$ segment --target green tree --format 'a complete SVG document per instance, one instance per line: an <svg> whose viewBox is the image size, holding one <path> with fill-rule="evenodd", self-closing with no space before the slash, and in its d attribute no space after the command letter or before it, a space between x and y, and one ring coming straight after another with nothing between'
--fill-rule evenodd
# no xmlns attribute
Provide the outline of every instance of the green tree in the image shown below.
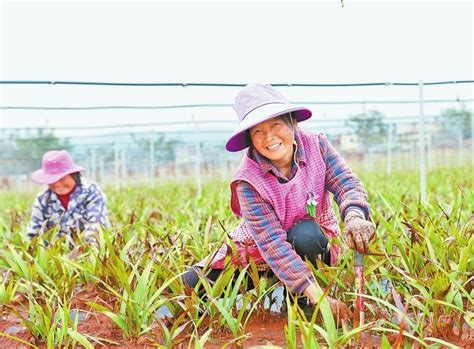
<svg viewBox="0 0 474 349"><path fill-rule="evenodd" d="M68 140L62 140L55 136L53 130L38 128L32 134L22 135L19 131L9 136L8 148L10 148L9 155L11 164L15 170L14 172L28 172L39 167L44 153L50 150L59 150L64 149L70 151L72 147Z"/></svg>
<svg viewBox="0 0 474 349"><path fill-rule="evenodd" d="M155 156L155 160L167 160L167 161L175 159L175 147L181 142L176 139L166 139L164 133L158 133L153 135L153 140ZM143 152L148 152L150 148L150 140L149 136L141 137L137 137L133 134L131 134L134 141Z"/></svg>
<svg viewBox="0 0 474 349"><path fill-rule="evenodd" d="M441 111L440 115L437 119L441 122L442 126L445 131L454 132L462 132L463 137L464 139L469 138L471 133L470 129L471 117L472 111L468 110L463 104L459 109L455 108L449 108Z"/></svg>
<svg viewBox="0 0 474 349"><path fill-rule="evenodd" d="M346 126L350 127L355 135L357 135L360 143L366 148L373 145L383 143L385 143L388 132L388 125L384 121L384 115L380 112L376 110L369 110L369 111L350 117L348 121L346 121Z"/></svg>

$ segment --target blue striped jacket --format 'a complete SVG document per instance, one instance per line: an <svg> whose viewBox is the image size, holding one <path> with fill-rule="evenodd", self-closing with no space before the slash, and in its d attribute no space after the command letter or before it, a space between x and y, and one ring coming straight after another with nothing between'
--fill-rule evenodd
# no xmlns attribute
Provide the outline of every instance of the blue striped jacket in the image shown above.
<svg viewBox="0 0 474 349"><path fill-rule="evenodd" d="M27 235L31 238L43 234L53 228L58 228L58 237L67 234L70 238L73 233L79 233L83 234L83 239L93 245L96 241L96 235L101 226L110 227L106 203L106 197L97 184L82 177L80 183L77 184L70 198L67 210L64 209L58 197L52 190L48 188L38 194L33 205L31 219L27 227Z"/></svg>

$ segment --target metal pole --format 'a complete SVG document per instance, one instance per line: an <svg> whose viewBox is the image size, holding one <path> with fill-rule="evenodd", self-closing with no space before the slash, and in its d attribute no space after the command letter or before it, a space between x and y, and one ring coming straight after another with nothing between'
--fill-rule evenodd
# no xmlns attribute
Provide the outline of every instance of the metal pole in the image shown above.
<svg viewBox="0 0 474 349"><path fill-rule="evenodd" d="M154 187L155 183L155 157L154 142L154 138L152 133L150 136L150 181L151 187Z"/></svg>
<svg viewBox="0 0 474 349"><path fill-rule="evenodd" d="M471 163L474 168L474 109L473 111L471 107Z"/></svg>
<svg viewBox="0 0 474 349"><path fill-rule="evenodd" d="M369 147L368 151L369 157L369 169L371 173L374 169L373 158L373 151L372 147Z"/></svg>
<svg viewBox="0 0 474 349"><path fill-rule="evenodd" d="M96 160L96 151L94 147L92 150L91 148L91 179L94 181L98 180L97 179L96 175L97 171Z"/></svg>
<svg viewBox="0 0 474 349"><path fill-rule="evenodd" d="M432 151L432 163L433 169L438 168L439 166L439 150L437 147L437 143L433 141L433 137L434 138L438 135L434 134L436 135L432 135L431 143Z"/></svg>
<svg viewBox="0 0 474 349"><path fill-rule="evenodd" d="M156 170L156 177L158 181L158 183L161 183L161 172L160 168L162 165L164 169L165 167L165 163L160 163L160 159L159 158L157 164L156 162L156 167L155 172Z"/></svg>
<svg viewBox="0 0 474 349"><path fill-rule="evenodd" d="M393 139L392 141L393 133L393 125L394 124L390 123L388 125L388 140L387 159L387 174L390 175L391 175L392 171L392 145Z"/></svg>
<svg viewBox="0 0 474 349"><path fill-rule="evenodd" d="M400 143L398 147L395 151L395 159L396 159L395 163L398 171L399 171L402 169L401 165L403 157L404 152L400 145Z"/></svg>
<svg viewBox="0 0 474 349"><path fill-rule="evenodd" d="M369 172L370 172L370 147L368 144L366 150L363 154L362 161L364 167L364 171Z"/></svg>
<svg viewBox="0 0 474 349"><path fill-rule="evenodd" d="M202 188L201 167L201 155L200 148L199 135L199 131L198 124L195 119L194 114L192 114L192 118L195 128L195 136L196 158L196 162L195 160L196 165L197 187L197 195L199 198L202 194Z"/></svg>
<svg viewBox="0 0 474 349"><path fill-rule="evenodd" d="M221 179L224 178L224 173L223 156L223 152L218 152L218 170L219 176Z"/></svg>
<svg viewBox="0 0 474 349"><path fill-rule="evenodd" d="M91 178L89 179L93 180L92 175L92 161L91 156L87 156L87 152L86 150L85 156L87 159L87 164L85 170L87 174L88 178Z"/></svg>
<svg viewBox="0 0 474 349"><path fill-rule="evenodd" d="M446 149L447 148L443 146L442 150L443 166L443 167L447 167L449 166L448 157Z"/></svg>
<svg viewBox="0 0 474 349"><path fill-rule="evenodd" d="M120 187L119 167L120 163L119 154L118 144L116 143L115 142L114 149L114 156L115 182L115 188L117 191Z"/></svg>
<svg viewBox="0 0 474 349"><path fill-rule="evenodd" d="M426 174L425 151L425 146L424 121L423 98L423 81L420 80L419 85L419 109L420 113L419 126L420 150L420 186L421 202L426 204Z"/></svg>
<svg viewBox="0 0 474 349"><path fill-rule="evenodd" d="M464 158L463 151L463 132L462 128L459 130L458 131L458 161L460 167L461 165L462 167ZM459 126L461 127L463 126Z"/></svg>
<svg viewBox="0 0 474 349"><path fill-rule="evenodd" d="M126 168L126 153L125 149L122 149L121 154L121 173L122 181L125 186L127 185L128 178Z"/></svg>
<svg viewBox="0 0 474 349"><path fill-rule="evenodd" d="M99 172L100 182L101 186L104 185L105 181L104 174L104 158L105 157L101 156L99 158Z"/></svg>
<svg viewBox="0 0 474 349"><path fill-rule="evenodd" d="M431 172L433 170L434 166L434 159L435 155L433 151L432 144L432 140L433 136L431 132L428 136L427 155L428 164L428 168Z"/></svg>

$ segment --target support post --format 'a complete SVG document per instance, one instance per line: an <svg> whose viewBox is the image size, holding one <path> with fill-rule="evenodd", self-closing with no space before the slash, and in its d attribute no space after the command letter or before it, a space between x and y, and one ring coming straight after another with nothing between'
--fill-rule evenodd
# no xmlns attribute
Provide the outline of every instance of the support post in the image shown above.
<svg viewBox="0 0 474 349"><path fill-rule="evenodd" d="M94 181L98 180L97 179L97 168L96 163L97 165L96 156L96 149L94 148L92 149L91 150L91 179Z"/></svg>
<svg viewBox="0 0 474 349"><path fill-rule="evenodd" d="M473 169L474 167L474 111L471 107L471 162Z"/></svg>
<svg viewBox="0 0 474 349"><path fill-rule="evenodd" d="M126 166L126 150L124 149L122 149L121 154L121 163L120 161L121 167L121 176L122 182L125 186L127 185L128 177Z"/></svg>
<svg viewBox="0 0 474 349"><path fill-rule="evenodd" d="M195 139L196 155L195 153L196 158L195 165L196 163L196 168L197 192L197 196L201 198L202 192L202 184L201 163L201 154L200 147L199 134L199 130L198 123L196 122L194 114L192 114L192 119L195 127Z"/></svg>
<svg viewBox="0 0 474 349"><path fill-rule="evenodd" d="M150 137L150 151L149 149L150 155L150 182L152 189L155 185L155 158L154 139L153 134L151 134Z"/></svg>
<svg viewBox="0 0 474 349"><path fill-rule="evenodd" d="M464 158L463 136L463 134L462 125L461 127L458 131L458 154L458 164L461 168L463 166Z"/></svg>
<svg viewBox="0 0 474 349"><path fill-rule="evenodd" d="M105 185L105 179L104 162L104 158L103 156L99 156L99 176L100 184L101 186Z"/></svg>
<svg viewBox="0 0 474 349"><path fill-rule="evenodd" d="M423 95L423 81L419 81L419 109L420 113L419 122L419 131L420 153L420 195L422 203L426 203L426 173L425 152L425 143L424 120L424 113L423 106L424 108Z"/></svg>
<svg viewBox="0 0 474 349"><path fill-rule="evenodd" d="M387 174L390 175L391 175L392 171L392 156L393 130L393 125L394 124L390 123L388 125L388 137L387 156Z"/></svg>
<svg viewBox="0 0 474 349"><path fill-rule="evenodd" d="M114 145L114 166L115 174L114 172L115 178L115 188L117 191L120 187L120 171L119 173L120 165L119 150L118 145L116 142Z"/></svg>

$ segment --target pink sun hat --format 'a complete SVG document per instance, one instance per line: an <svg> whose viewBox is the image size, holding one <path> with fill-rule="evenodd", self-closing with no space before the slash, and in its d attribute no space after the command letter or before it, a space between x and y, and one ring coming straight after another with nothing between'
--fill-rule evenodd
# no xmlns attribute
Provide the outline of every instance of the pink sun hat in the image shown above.
<svg viewBox="0 0 474 349"><path fill-rule="evenodd" d="M237 114L239 120L239 124L236 129L230 137L226 144L226 149L231 152L236 152L247 148L250 144L250 138L247 131L258 124L271 118L289 113L299 122L309 119L313 113L309 109L299 106L292 106L282 94L274 89L270 84L257 83L248 85L236 96L234 108Z"/></svg>
<svg viewBox="0 0 474 349"><path fill-rule="evenodd" d="M65 176L72 173L79 172L84 170L84 168L74 163L69 153L65 150L54 150L46 152L43 156L42 161L42 168L32 173L31 176L34 181L41 184L51 184L59 180Z"/></svg>

